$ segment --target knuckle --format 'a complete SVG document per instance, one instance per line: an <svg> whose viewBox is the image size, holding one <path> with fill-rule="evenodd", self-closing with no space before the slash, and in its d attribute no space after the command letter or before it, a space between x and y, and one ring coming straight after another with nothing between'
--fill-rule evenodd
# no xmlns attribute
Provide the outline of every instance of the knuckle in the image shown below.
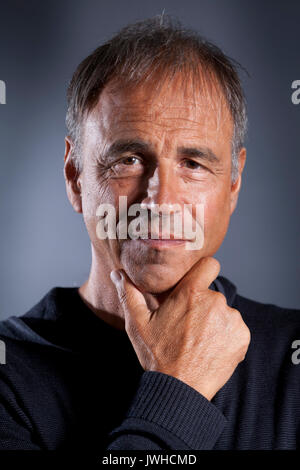
<svg viewBox="0 0 300 470"><path fill-rule="evenodd" d="M244 333L244 342L247 347L247 349L249 345L251 340L251 334L249 329L245 324Z"/></svg>
<svg viewBox="0 0 300 470"><path fill-rule="evenodd" d="M231 315L236 317L240 318L240 313L237 309L233 308L229 309L231 310Z"/></svg>
<svg viewBox="0 0 300 470"><path fill-rule="evenodd" d="M130 321L128 317L126 315L125 318L125 330L129 337L131 336L132 328L131 322Z"/></svg>
<svg viewBox="0 0 300 470"><path fill-rule="evenodd" d="M220 292L213 292L214 298L215 298L215 302L222 307L225 307L223 306L227 305L227 300L225 296Z"/></svg>
<svg viewBox="0 0 300 470"><path fill-rule="evenodd" d="M187 290L184 294L181 299L182 303L186 305L187 309L190 310L194 308L198 305L198 302L202 299L203 295L203 293L195 286L189 286Z"/></svg>
<svg viewBox="0 0 300 470"><path fill-rule="evenodd" d="M247 343L251 342L250 341L250 331L248 327L244 321L240 312L236 309L231 309L231 317L235 319L238 332L240 338Z"/></svg>
<svg viewBox="0 0 300 470"><path fill-rule="evenodd" d="M221 267L220 263L216 258L212 257L206 257L202 259L202 264L203 268L215 273L216 277L220 271Z"/></svg>
<svg viewBox="0 0 300 470"><path fill-rule="evenodd" d="M119 292L119 300L122 306L125 307L127 303L127 295L126 291L123 290Z"/></svg>
<svg viewBox="0 0 300 470"><path fill-rule="evenodd" d="M220 263L216 258L212 256L208 256L208 257L203 258L203 262L206 264L217 268L220 267Z"/></svg>
<svg viewBox="0 0 300 470"><path fill-rule="evenodd" d="M215 258L210 258L211 265L211 269L215 271L214 272L217 278L218 273L220 272L221 268L220 262Z"/></svg>
<svg viewBox="0 0 300 470"><path fill-rule="evenodd" d="M230 308L229 311L230 316L233 321L236 322L238 328L239 327L242 322L244 325L244 323L241 316L240 312L236 309L234 308Z"/></svg>
<svg viewBox="0 0 300 470"><path fill-rule="evenodd" d="M212 258L213 262L214 262L214 266L217 271L220 271L221 267L220 263L216 258Z"/></svg>
<svg viewBox="0 0 300 470"><path fill-rule="evenodd" d="M251 337L250 332L250 331L246 325L245 326L239 336L239 340L240 346L239 350L240 356L240 361L243 361L245 358L250 342Z"/></svg>
<svg viewBox="0 0 300 470"><path fill-rule="evenodd" d="M235 332L235 336L237 339L239 347L239 349L244 358L245 355L248 349L251 339L251 335L250 331L248 327L244 321L241 314L237 309L231 308L230 309L230 318L232 319L233 323L233 327Z"/></svg>
<svg viewBox="0 0 300 470"><path fill-rule="evenodd" d="M240 362L241 362L245 359L248 349L248 347L245 347L241 349L240 352Z"/></svg>
<svg viewBox="0 0 300 470"><path fill-rule="evenodd" d="M201 292L197 286L192 285L188 287L188 293L192 298L196 298L200 297L201 293Z"/></svg>
<svg viewBox="0 0 300 470"><path fill-rule="evenodd" d="M129 337L135 339L139 337L140 335L138 328L138 326L134 319L127 313L125 315L125 330Z"/></svg>

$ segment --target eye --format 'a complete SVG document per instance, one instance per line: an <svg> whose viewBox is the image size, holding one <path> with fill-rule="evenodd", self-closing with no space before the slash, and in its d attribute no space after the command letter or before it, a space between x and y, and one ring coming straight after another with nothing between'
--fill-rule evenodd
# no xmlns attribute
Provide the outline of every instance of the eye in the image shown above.
<svg viewBox="0 0 300 470"><path fill-rule="evenodd" d="M142 175L145 169L144 164L141 158L140 158L135 155L128 155L119 159L111 168L112 171L115 177L121 177L138 176Z"/></svg>
<svg viewBox="0 0 300 470"><path fill-rule="evenodd" d="M209 177L211 170L194 159L186 158L182 160L181 161L179 166L180 168L180 172L182 176L183 177L192 180L204 181Z"/></svg>
<svg viewBox="0 0 300 470"><path fill-rule="evenodd" d="M122 163L129 166L129 165L133 165L139 163L140 163L140 159L135 156L127 156L120 160L120 163Z"/></svg>
<svg viewBox="0 0 300 470"><path fill-rule="evenodd" d="M185 167L189 169L194 170L202 169L204 167L201 164L193 160L187 159L183 161L183 163Z"/></svg>

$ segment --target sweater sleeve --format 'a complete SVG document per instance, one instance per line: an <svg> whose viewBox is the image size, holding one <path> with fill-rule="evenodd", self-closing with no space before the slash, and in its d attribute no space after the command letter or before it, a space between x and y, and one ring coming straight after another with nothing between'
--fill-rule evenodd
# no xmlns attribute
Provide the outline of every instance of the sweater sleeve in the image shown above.
<svg viewBox="0 0 300 470"><path fill-rule="evenodd" d="M227 423L226 419L216 406L190 386L175 377L163 373L152 371L146 371L142 375L134 398L123 422L110 433L107 450L156 450L161 449L184 450L208 450L213 448Z"/></svg>

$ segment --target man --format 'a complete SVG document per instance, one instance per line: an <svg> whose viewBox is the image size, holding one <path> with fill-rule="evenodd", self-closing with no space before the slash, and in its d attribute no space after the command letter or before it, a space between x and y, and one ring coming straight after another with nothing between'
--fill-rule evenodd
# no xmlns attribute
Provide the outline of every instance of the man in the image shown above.
<svg viewBox="0 0 300 470"><path fill-rule="evenodd" d="M78 288L53 288L25 315L8 319L1 324L1 337L6 346L7 363L1 366L0 448L5 449L77 449L95 451L107 449L293 449L299 446L300 404L299 368L291 361L291 343L300 336L300 312L259 303L240 296L231 282L219 274L220 264L214 257L226 234L231 215L236 208L246 157L244 142L246 127L245 101L235 66L218 48L164 17L151 19L129 26L96 50L79 65L69 85L66 146L64 171L68 197L75 211L82 214L91 241L92 263L88 280ZM120 237L121 223L137 222L137 214L129 211L137 203L147 220L145 237ZM175 220L179 214L184 225L188 220L187 213L200 231L177 234ZM116 232L104 234L110 206L115 210ZM193 233L203 234L202 244L193 246ZM169 237L162 227L166 218L172 222ZM120 200L126 201L125 210L120 208ZM150 222L159 220L153 231Z"/></svg>

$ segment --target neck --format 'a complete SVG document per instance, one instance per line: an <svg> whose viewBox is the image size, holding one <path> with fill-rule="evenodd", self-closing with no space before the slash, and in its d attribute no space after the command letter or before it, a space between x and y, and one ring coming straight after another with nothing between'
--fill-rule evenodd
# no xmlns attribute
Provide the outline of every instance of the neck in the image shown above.
<svg viewBox="0 0 300 470"><path fill-rule="evenodd" d="M86 305L101 319L116 329L125 330L125 322L123 313L121 309L116 289L110 278L110 271L115 268L109 265L103 260L99 262L92 246L92 261L91 268L88 280L79 288L79 294Z"/></svg>
<svg viewBox="0 0 300 470"><path fill-rule="evenodd" d="M125 325L124 314L121 307L116 289L110 278L110 274L111 270L121 268L121 266L114 266L110 258L108 261L103 255L100 262L92 246L92 261L91 268L88 280L79 288L79 294L86 305L101 319L113 327L120 330L125 330ZM153 294L146 292L143 293L150 312L156 310L167 297L172 289L158 294Z"/></svg>

